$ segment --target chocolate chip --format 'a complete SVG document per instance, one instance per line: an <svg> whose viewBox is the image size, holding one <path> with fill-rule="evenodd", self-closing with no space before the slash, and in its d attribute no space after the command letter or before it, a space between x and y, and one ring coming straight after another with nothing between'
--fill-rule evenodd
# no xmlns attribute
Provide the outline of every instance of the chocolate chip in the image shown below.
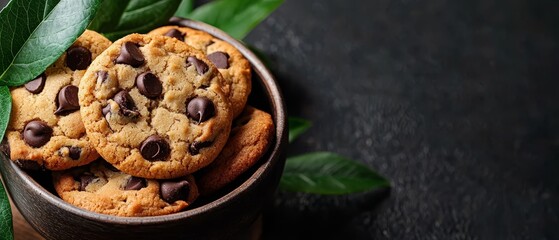
<svg viewBox="0 0 559 240"><path fill-rule="evenodd" d="M111 107L109 103L108 105L102 108L102 112L103 116L107 117L106 116L109 112L110 114Z"/></svg>
<svg viewBox="0 0 559 240"><path fill-rule="evenodd" d="M25 170L36 171L45 170L43 166L38 163L37 161L29 160L24 160L20 159L15 161L16 165Z"/></svg>
<svg viewBox="0 0 559 240"><path fill-rule="evenodd" d="M56 115L61 115L70 113L79 109L80 108L78 98L78 87L71 85L69 85L64 87L59 91L57 99L57 103L58 109L53 113Z"/></svg>
<svg viewBox="0 0 559 240"><path fill-rule="evenodd" d="M99 71L96 73L97 79L97 83L103 83L107 80L109 75L107 71Z"/></svg>
<svg viewBox="0 0 559 240"><path fill-rule="evenodd" d="M229 64L228 62L229 56L227 53L221 52L215 52L208 55L207 56L207 57L216 67L221 69L225 69L229 68Z"/></svg>
<svg viewBox="0 0 559 240"><path fill-rule="evenodd" d="M198 123L204 122L215 115L215 109L214 105L211 100L205 97L197 97L192 99L188 102L187 109L187 116L192 119L198 121Z"/></svg>
<svg viewBox="0 0 559 240"><path fill-rule="evenodd" d="M44 73L42 74L33 80L25 84L24 86L26 90L34 94L38 94L38 93L42 92L43 89L45 85L46 78L46 74Z"/></svg>
<svg viewBox="0 0 559 240"><path fill-rule="evenodd" d="M146 180L145 179L132 176L132 177L129 178L124 188L124 190L139 190L147 186L146 184Z"/></svg>
<svg viewBox="0 0 559 240"><path fill-rule="evenodd" d="M184 41L184 36L187 34L184 34L180 31L176 29L171 29L164 35L170 37L175 38L181 41Z"/></svg>
<svg viewBox="0 0 559 240"><path fill-rule="evenodd" d="M139 48L135 43L130 42L126 42L122 45L120 53L121 54L117 57L116 62L118 64L127 64L132 66L133 67L137 67L142 66L145 60L143 55Z"/></svg>
<svg viewBox="0 0 559 240"><path fill-rule="evenodd" d="M81 175L80 174L79 180L80 184L79 191L85 191L86 187L97 178L90 173L88 172L86 172Z"/></svg>
<svg viewBox="0 0 559 240"><path fill-rule="evenodd" d="M33 147L40 147L44 145L49 141L51 137L53 132L52 128L48 126L45 122L38 120L34 120L27 123L24 129L23 134L23 138L25 143Z"/></svg>
<svg viewBox="0 0 559 240"><path fill-rule="evenodd" d="M139 112L132 98L129 94L127 90L122 90L115 95L113 99L119 106L120 107L120 111L124 116L132 118L139 116Z"/></svg>
<svg viewBox="0 0 559 240"><path fill-rule="evenodd" d="M162 92L162 84L158 78L157 76L150 72L146 72L141 74L136 78L136 85L140 93L149 98L156 98L160 96Z"/></svg>
<svg viewBox="0 0 559 240"><path fill-rule="evenodd" d="M199 74L202 75L208 71L209 69L208 65L202 61L192 56L187 58L187 62L195 66L196 69Z"/></svg>
<svg viewBox="0 0 559 240"><path fill-rule="evenodd" d="M190 185L188 181L184 180L174 181L170 180L172 181L166 181L161 183L160 188L160 192L161 196L166 202L171 203L180 200L184 200L185 202L188 198L190 189Z"/></svg>
<svg viewBox="0 0 559 240"><path fill-rule="evenodd" d="M86 48L79 46L74 46L69 48L66 52L67 53L66 58L66 65L72 70L85 70L91 64L92 58L91 52Z"/></svg>
<svg viewBox="0 0 559 240"><path fill-rule="evenodd" d="M203 148L205 148L211 146L212 142L211 141L205 142L194 141L189 147L189 151L191 155L195 155L199 154L199 151Z"/></svg>
<svg viewBox="0 0 559 240"><path fill-rule="evenodd" d="M167 157L170 153L170 147L166 140L156 135L152 135L142 142L140 149L141 154L144 159L149 160L162 160Z"/></svg>
<svg viewBox="0 0 559 240"><path fill-rule="evenodd" d="M80 147L79 147L71 146L73 147L69 147L69 157L74 160L79 160L82 151Z"/></svg>

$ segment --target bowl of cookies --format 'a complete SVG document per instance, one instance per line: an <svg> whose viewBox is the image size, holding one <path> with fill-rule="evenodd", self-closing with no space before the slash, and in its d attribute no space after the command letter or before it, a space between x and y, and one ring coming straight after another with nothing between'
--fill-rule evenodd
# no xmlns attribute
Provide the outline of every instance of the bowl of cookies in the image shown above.
<svg viewBox="0 0 559 240"><path fill-rule="evenodd" d="M203 23L185 19L173 18L169 26L160 27L146 34L132 34L112 42L96 32L86 30L66 52L40 76L25 85L11 89L13 109L0 156L0 169L4 183L15 205L30 224L47 239L218 239L227 239L244 234L274 197L283 169L287 139L286 112L281 93L275 80L267 68L247 47L218 29Z"/></svg>

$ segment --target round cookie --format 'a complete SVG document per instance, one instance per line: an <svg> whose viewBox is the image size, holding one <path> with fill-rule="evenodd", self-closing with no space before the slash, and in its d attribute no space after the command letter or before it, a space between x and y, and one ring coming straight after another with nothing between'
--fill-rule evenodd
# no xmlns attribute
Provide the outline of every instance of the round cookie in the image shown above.
<svg viewBox="0 0 559 240"><path fill-rule="evenodd" d="M77 166L84 165L100 157L95 149L89 142L79 111L77 87L89 64L111 44L109 40L95 32L86 30L62 56L41 75L23 86L11 89L12 103L11 119L7 129L6 135L10 149L10 158L25 168L45 168L53 170L62 170Z"/></svg>
<svg viewBox="0 0 559 240"><path fill-rule="evenodd" d="M207 54L208 59L217 67L230 87L226 92L231 102L231 106L234 118L242 112L244 108L251 90L251 69L250 64L246 58L234 47L228 43L214 37L206 32L195 30L190 28L173 26L163 26L152 31L148 34L163 35L173 37L185 42L191 46L202 51Z"/></svg>
<svg viewBox="0 0 559 240"><path fill-rule="evenodd" d="M81 107L82 118L90 140L97 149L101 156L120 170L137 177L164 179L180 177L194 172L212 162L225 144L229 135L232 119L229 102L222 91L223 79L218 71L201 52L176 39L159 36L132 34L117 41L95 60L88 69L80 85L79 99Z"/></svg>
<svg viewBox="0 0 559 240"><path fill-rule="evenodd" d="M178 179L158 181L135 177L118 171L102 160L90 165L61 172L53 172L53 181L56 192L65 201L73 205L98 213L121 216L152 216L176 213L188 207L198 196L198 191L193 177L189 176Z"/></svg>
<svg viewBox="0 0 559 240"><path fill-rule="evenodd" d="M209 195L222 188L234 180L256 163L266 152L273 138L274 130L274 124L271 116L267 113L249 106L248 105L238 118L234 122L230 138L220 154L211 165L206 168L201 170L198 176L198 185L201 195Z"/></svg>

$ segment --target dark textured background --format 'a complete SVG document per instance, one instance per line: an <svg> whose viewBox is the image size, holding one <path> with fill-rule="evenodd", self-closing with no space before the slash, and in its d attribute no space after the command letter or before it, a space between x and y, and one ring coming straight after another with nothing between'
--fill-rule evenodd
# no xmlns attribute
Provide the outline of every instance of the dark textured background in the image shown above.
<svg viewBox="0 0 559 240"><path fill-rule="evenodd" d="M287 98L289 115L311 119L314 127L289 149L293 154L317 150L328 150L362 161L390 179L393 184L390 194L378 202L378 196L368 194L346 197L319 197L297 194L280 194L275 206L266 214L265 239L559 239L559 131L559 0L468 0L460 1L364 0L360 1L286 0L285 4L245 40L271 56L273 68Z"/></svg>
<svg viewBox="0 0 559 240"><path fill-rule="evenodd" d="M285 95L290 115L310 119L315 126L291 146L290 154L319 150L333 151L365 163L390 179L393 185L391 193L370 193L341 197L320 197L302 194L280 193L274 206L265 213L264 239L559 239L559 131L559 2L555 0L465 0L461 1L365 0L342 1L326 0L286 0L285 4L245 40L270 56L272 66Z"/></svg>

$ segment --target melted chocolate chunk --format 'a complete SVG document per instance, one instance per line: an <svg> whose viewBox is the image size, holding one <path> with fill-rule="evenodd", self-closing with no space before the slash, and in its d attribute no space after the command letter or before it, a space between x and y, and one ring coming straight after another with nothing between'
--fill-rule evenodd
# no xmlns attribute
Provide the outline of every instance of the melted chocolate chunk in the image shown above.
<svg viewBox="0 0 559 240"><path fill-rule="evenodd" d="M91 64L92 60L92 55L90 51L86 48L79 46L72 46L67 50L66 59L66 66L67 66L72 70L85 70Z"/></svg>
<svg viewBox="0 0 559 240"><path fill-rule="evenodd" d="M158 77L152 73L150 72L146 72L141 74L136 78L136 85L140 93L145 96L149 98L156 98L160 96L162 92L163 88L162 84Z"/></svg>
<svg viewBox="0 0 559 240"><path fill-rule="evenodd" d="M103 83L108 79L109 75L107 71L99 71L96 73L97 79L97 83Z"/></svg>
<svg viewBox="0 0 559 240"><path fill-rule="evenodd" d="M44 73L42 74L33 80L25 84L24 86L26 90L34 94L36 94L40 93L44 89L46 78L46 74Z"/></svg>
<svg viewBox="0 0 559 240"><path fill-rule="evenodd" d="M80 109L80 105L79 107L78 94L78 87L71 85L69 85L64 87L59 91L57 99L57 104L58 108L57 109L54 113L56 115L62 115L70 113Z"/></svg>
<svg viewBox="0 0 559 240"><path fill-rule="evenodd" d="M211 146L212 142L210 141L204 142L194 141L189 147L189 151L191 155L195 155L199 154L199 151L203 148L205 148Z"/></svg>
<svg viewBox="0 0 559 240"><path fill-rule="evenodd" d="M147 186L146 181L145 179L132 176L132 177L129 178L125 186L124 185L124 190L139 190Z"/></svg>
<svg viewBox="0 0 559 240"><path fill-rule="evenodd" d="M190 190L190 185L188 181L184 180L172 181L174 180L170 180L161 183L160 190L161 197L168 203L172 203L179 200L184 200L185 202L188 198Z"/></svg>
<svg viewBox="0 0 559 240"><path fill-rule="evenodd" d="M208 55L207 54L207 58L218 68L221 69L225 69L229 68L229 61L228 63L229 56L227 53L221 52L215 52Z"/></svg>
<svg viewBox="0 0 559 240"><path fill-rule="evenodd" d="M180 31L176 29L171 29L164 35L170 37L175 38L181 41L184 41L184 38L186 34L184 34Z"/></svg>
<svg viewBox="0 0 559 240"><path fill-rule="evenodd" d="M122 90L115 95L113 99L119 106L120 107L120 111L124 116L132 118L138 117L140 114L132 98L126 90Z"/></svg>
<svg viewBox="0 0 559 240"><path fill-rule="evenodd" d="M97 178L90 173L88 172L86 172L81 175L80 174L79 180L80 184L79 191L85 191L86 187Z"/></svg>
<svg viewBox="0 0 559 240"><path fill-rule="evenodd" d="M82 152L81 148L79 147L71 146L73 147L69 147L69 157L74 160L79 160Z"/></svg>
<svg viewBox="0 0 559 240"><path fill-rule="evenodd" d="M190 64L194 65L197 71L200 75L202 75L208 71L209 69L208 65L204 62L192 56L187 58L187 62Z"/></svg>
<svg viewBox="0 0 559 240"><path fill-rule="evenodd" d="M143 158L150 161L155 160L163 160L170 155L170 147L166 140L161 137L156 135L152 135L142 142L140 148L140 152Z"/></svg>
<svg viewBox="0 0 559 240"><path fill-rule="evenodd" d="M118 64L127 64L132 66L133 67L138 67L144 64L145 59L142 53L139 48L135 43L130 42L126 42L122 45L120 55L117 57L116 62Z"/></svg>
<svg viewBox="0 0 559 240"><path fill-rule="evenodd" d="M23 131L23 138L25 143L33 147L37 148L42 146L46 144L50 139L52 137L53 129L44 122L39 120L34 120L27 123Z"/></svg>
<svg viewBox="0 0 559 240"><path fill-rule="evenodd" d="M109 103L108 105L102 108L102 113L105 118L109 112L110 114L111 107Z"/></svg>
<svg viewBox="0 0 559 240"><path fill-rule="evenodd" d="M199 123L203 122L209 119L215 115L215 108L213 102L209 99L205 97L197 97L192 99L188 102L187 109L187 116L192 119L197 121Z"/></svg>

